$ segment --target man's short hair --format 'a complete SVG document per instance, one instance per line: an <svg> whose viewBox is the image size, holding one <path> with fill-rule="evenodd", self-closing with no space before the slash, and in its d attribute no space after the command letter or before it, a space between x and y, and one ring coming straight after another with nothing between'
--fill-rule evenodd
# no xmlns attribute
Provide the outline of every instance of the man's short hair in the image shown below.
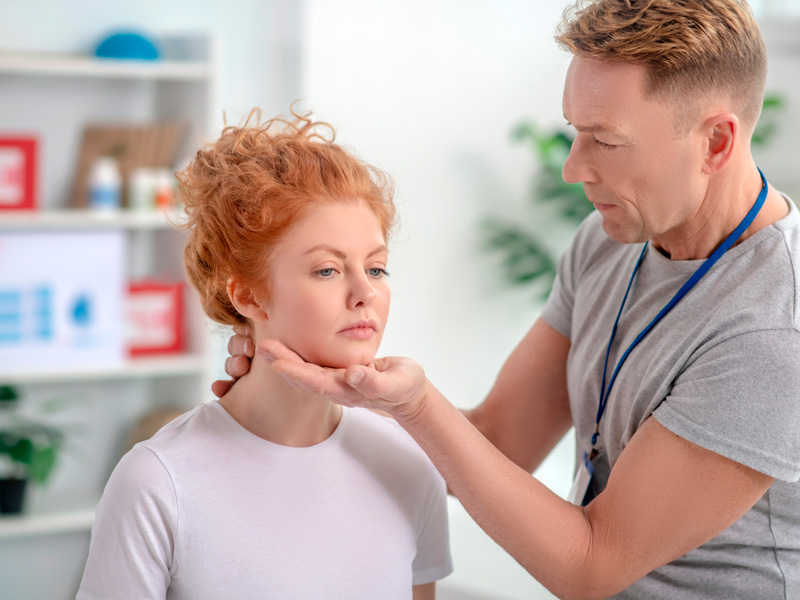
<svg viewBox="0 0 800 600"><path fill-rule="evenodd" d="M758 26L746 1L742 0L577 0L576 4L566 10L556 40L577 57L621 61L644 65L647 70L645 95L673 103L678 108L676 130L688 130L705 100L721 97L730 101L748 134L752 133L762 108L767 66L766 49Z"/></svg>

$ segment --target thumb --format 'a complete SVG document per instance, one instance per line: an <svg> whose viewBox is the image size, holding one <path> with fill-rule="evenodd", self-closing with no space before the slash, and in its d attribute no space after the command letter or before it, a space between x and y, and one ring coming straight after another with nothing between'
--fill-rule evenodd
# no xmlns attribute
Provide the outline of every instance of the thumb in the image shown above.
<svg viewBox="0 0 800 600"><path fill-rule="evenodd" d="M364 387L364 382L368 376L367 369L364 367L359 365L357 366L352 366L347 368L345 372L345 382L351 387L363 393L365 392L360 388Z"/></svg>
<svg viewBox="0 0 800 600"><path fill-rule="evenodd" d="M370 366L354 365L346 369L344 377L346 383L363 397L370 400L384 400L391 395L391 391L395 385L392 378Z"/></svg>

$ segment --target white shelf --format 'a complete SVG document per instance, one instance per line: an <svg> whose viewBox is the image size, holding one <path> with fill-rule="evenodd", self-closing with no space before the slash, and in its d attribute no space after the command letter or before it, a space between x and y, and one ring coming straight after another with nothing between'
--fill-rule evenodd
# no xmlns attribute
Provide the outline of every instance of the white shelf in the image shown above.
<svg viewBox="0 0 800 600"><path fill-rule="evenodd" d="M132 359L117 367L57 369L52 369L24 372L4 372L0 369L0 381L7 385L39 384L48 383L66 382L123 380L130 379L179 376L184 375L201 375L205 366L203 356L198 354L182 354L178 355L162 355L145 358L138 358Z"/></svg>
<svg viewBox="0 0 800 600"><path fill-rule="evenodd" d="M87 507L67 511L45 514L0 515L0 541L8 539L41 535L49 535L79 531L89 531L94 521L95 507Z"/></svg>
<svg viewBox="0 0 800 600"><path fill-rule="evenodd" d="M13 230L52 229L56 230L97 229L118 229L145 230L168 229L183 222L186 213L174 211L133 211L123 210L103 212L84 209L63 209L59 210L25 211L0 211L0 231Z"/></svg>
<svg viewBox="0 0 800 600"><path fill-rule="evenodd" d="M196 61L132 60L107 59L78 55L69 56L41 54L0 54L0 75L81 77L95 78L140 79L174 81L206 81L211 75L209 63Z"/></svg>

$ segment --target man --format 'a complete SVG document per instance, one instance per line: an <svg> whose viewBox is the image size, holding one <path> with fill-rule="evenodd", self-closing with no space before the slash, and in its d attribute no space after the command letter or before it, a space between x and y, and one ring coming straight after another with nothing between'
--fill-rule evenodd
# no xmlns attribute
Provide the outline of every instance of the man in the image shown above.
<svg viewBox="0 0 800 600"><path fill-rule="evenodd" d="M581 183L597 211L583 224L560 264L556 284L542 315L508 359L484 403L463 415L432 386L417 363L400 357L377 360L374 369L353 366L343 372L322 370L277 343L264 343L256 352L297 385L330 395L343 404L373 407L390 413L419 442L476 522L556 596L571 598L800 598L800 360L798 281L800 258L800 213L762 178L751 154L749 141L760 112L766 71L765 47L748 6L741 0L596 0L582 3L567 17L557 40L573 53L564 88L563 111L578 133L563 171L565 181ZM563 501L529 475L571 426L576 428L578 463L574 503ZM237 357L228 372L240 375L243 360ZM243 339L236 338L232 348L238 355Z"/></svg>

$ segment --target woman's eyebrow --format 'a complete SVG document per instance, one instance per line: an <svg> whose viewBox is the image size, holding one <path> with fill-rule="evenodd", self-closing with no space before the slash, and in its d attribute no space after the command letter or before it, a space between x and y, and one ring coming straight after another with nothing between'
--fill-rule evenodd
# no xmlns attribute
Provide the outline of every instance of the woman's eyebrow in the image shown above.
<svg viewBox="0 0 800 600"><path fill-rule="evenodd" d="M342 259L346 258L346 253L332 246L325 244L319 244L312 247L303 253L307 255L317 251L326 251ZM366 256L370 257L374 255L388 250L386 245L380 245Z"/></svg>

